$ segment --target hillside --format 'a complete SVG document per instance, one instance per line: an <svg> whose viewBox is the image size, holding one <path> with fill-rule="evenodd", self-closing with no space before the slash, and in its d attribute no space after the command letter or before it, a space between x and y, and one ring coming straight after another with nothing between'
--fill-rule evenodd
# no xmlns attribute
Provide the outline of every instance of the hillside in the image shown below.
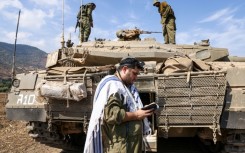
<svg viewBox="0 0 245 153"><path fill-rule="evenodd" d="M27 45L21 44L17 44L16 49L16 54L15 58L16 60L15 64L16 68L16 73L27 72L31 70L40 69L44 69L46 61L47 53L35 47ZM14 49L14 44L10 44L2 42L0 42L0 78L3 78L10 77L12 72L13 57Z"/></svg>

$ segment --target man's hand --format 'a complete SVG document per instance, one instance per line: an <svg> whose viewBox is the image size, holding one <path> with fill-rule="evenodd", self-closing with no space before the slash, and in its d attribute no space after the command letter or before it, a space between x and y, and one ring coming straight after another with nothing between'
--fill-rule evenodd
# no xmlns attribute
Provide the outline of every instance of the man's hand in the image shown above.
<svg viewBox="0 0 245 153"><path fill-rule="evenodd" d="M138 110L134 112L126 112L125 117L123 121L124 122L135 120L142 120L146 117L152 115L154 111L154 109L144 110L138 109L140 110Z"/></svg>
<svg viewBox="0 0 245 153"><path fill-rule="evenodd" d="M148 116L152 115L154 110L155 109L144 110L140 109L135 112L136 114L136 118L137 120L141 120Z"/></svg>

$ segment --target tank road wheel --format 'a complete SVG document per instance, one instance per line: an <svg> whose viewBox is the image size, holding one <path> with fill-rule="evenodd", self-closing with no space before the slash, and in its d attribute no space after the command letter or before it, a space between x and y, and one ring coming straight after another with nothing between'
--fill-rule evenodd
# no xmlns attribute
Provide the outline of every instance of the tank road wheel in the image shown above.
<svg viewBox="0 0 245 153"><path fill-rule="evenodd" d="M213 141L214 140L206 139L202 139L198 137L195 139L199 140L199 144L198 142L199 147L203 150L203 152L207 153L205 152L212 153L221 153L220 151L222 150L223 146L222 142L221 141L217 141L215 145Z"/></svg>
<svg viewBox="0 0 245 153"><path fill-rule="evenodd" d="M233 131L229 131L227 135L227 141L224 147L224 149L222 153L244 153L245 151L245 130L231 130Z"/></svg>
<svg viewBox="0 0 245 153"><path fill-rule="evenodd" d="M62 149L66 152L73 151L81 151L79 152L83 151L85 143L86 137L87 136L83 133L79 133L81 134L74 134L66 135L65 138L66 144L70 146L69 148L66 148Z"/></svg>
<svg viewBox="0 0 245 153"><path fill-rule="evenodd" d="M208 149L210 152L211 153L220 153L221 149L222 151L223 145L221 141L216 142L216 144L214 144L212 140L210 140L210 144L208 145Z"/></svg>
<svg viewBox="0 0 245 153"><path fill-rule="evenodd" d="M43 122L29 122L27 125L28 134L36 141L51 147L62 149L66 152L67 151L68 152L75 151L82 152L84 147L86 136L84 133L74 134L65 135L65 136L60 133L58 129L59 129L57 125L53 123L52 126L52 130L49 131L48 128L48 124Z"/></svg>

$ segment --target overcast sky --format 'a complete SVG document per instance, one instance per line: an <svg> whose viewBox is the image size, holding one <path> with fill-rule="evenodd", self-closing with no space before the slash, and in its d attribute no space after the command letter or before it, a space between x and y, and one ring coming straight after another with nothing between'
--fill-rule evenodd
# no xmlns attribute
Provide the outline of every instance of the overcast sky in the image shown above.
<svg viewBox="0 0 245 153"><path fill-rule="evenodd" d="M214 47L229 48L230 55L245 56L245 0L167 0L175 12L177 28L176 40L177 44L192 44L203 39L210 39L210 43ZM1 0L0 5L0 41L14 44L18 13L21 8L21 13L19 30L17 44L26 44L37 47L46 52L52 52L60 47L60 40L62 32L62 0ZM160 17L156 8L152 6L153 0L83 0L83 4L94 2L97 6L93 14L94 22L94 26L89 40L94 40L94 38L104 38L112 40L116 40L115 32L119 29L133 28L136 27L143 30L154 31L161 31ZM65 4L64 18L65 38L67 40L71 32L72 41L78 44L78 31L75 33L76 16L82 0L64 0ZM150 35L142 35L141 38L150 37L155 37L159 42L163 42L162 34L154 34Z"/></svg>

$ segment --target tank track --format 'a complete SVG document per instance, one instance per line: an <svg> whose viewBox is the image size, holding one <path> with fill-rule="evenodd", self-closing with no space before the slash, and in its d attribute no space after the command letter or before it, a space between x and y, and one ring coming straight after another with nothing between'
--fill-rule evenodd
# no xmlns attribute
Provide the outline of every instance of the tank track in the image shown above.
<svg viewBox="0 0 245 153"><path fill-rule="evenodd" d="M245 151L245 130L231 130L233 131L229 131L227 135L227 140L223 150L222 153L244 153Z"/></svg>
<svg viewBox="0 0 245 153"><path fill-rule="evenodd" d="M159 138L158 141L158 152L162 153L213 153L201 142L200 142L199 138L196 137L192 138L179 137L177 138L167 138L169 139Z"/></svg>
<svg viewBox="0 0 245 153"><path fill-rule="evenodd" d="M29 122L27 125L28 134L37 142L44 144L48 146L61 149L65 151L66 152L82 152L83 150L85 139L86 138L85 134L80 133L82 134L62 135L59 131L59 125L54 123L52 123L52 127L49 131L48 125L47 123L41 122ZM215 151L211 151L199 143L192 143L196 145L193 146L200 146L196 148L190 146L186 148L186 147L190 140L186 139L179 139L174 138L172 141L172 139L164 140L157 141L162 143L157 145L160 146L164 146L163 148L159 147L159 151L175 153L183 152L183 150L187 153L199 153L203 152L206 153L217 152ZM226 144L225 142L222 152L218 151L218 153L244 153L245 151L245 130L234 130L228 132L227 137ZM197 142L196 139L195 142Z"/></svg>
<svg viewBox="0 0 245 153"><path fill-rule="evenodd" d="M83 150L85 139L85 134L80 134L62 135L61 133L57 133L59 132L58 128L59 126L58 125L53 123L52 126L52 127L49 131L48 129L48 125L47 123L39 122L30 122L27 124L27 128L29 136L33 138L35 141L46 145L52 147L61 149L65 151L70 151L74 152L74 151L78 152L82 152Z"/></svg>

